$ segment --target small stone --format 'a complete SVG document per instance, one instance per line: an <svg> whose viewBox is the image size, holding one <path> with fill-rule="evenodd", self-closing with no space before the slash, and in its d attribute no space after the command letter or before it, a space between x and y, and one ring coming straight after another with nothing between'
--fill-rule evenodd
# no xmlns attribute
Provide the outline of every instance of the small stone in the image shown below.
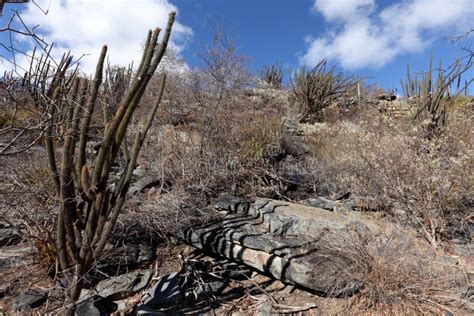
<svg viewBox="0 0 474 316"><path fill-rule="evenodd" d="M10 293L10 292L15 285L15 283L19 281L19 279L14 279L14 280L0 284L0 298L2 298Z"/></svg>
<svg viewBox="0 0 474 316"><path fill-rule="evenodd" d="M253 270L246 266L245 265L232 262L226 262L221 265L220 269L222 270L214 272L218 275L224 278L227 278L237 280L246 280L252 276Z"/></svg>
<svg viewBox="0 0 474 316"><path fill-rule="evenodd" d="M97 284L96 289L97 294L105 298L112 300L119 300L130 296L146 288L152 276L152 269L146 270L140 270L110 278L102 281Z"/></svg>
<svg viewBox="0 0 474 316"><path fill-rule="evenodd" d="M40 306L47 301L47 294L45 291L35 288L34 289L30 289L23 293L18 294L14 299L12 307L16 311L23 311L33 309Z"/></svg>
<svg viewBox="0 0 474 316"><path fill-rule="evenodd" d="M336 201L348 199L349 198L351 193L348 191L342 191L340 192L335 195L335 199Z"/></svg>
<svg viewBox="0 0 474 316"><path fill-rule="evenodd" d="M337 203L331 200L327 199L323 197L318 197L314 198L311 198L304 201L305 204L312 207L322 208L323 209L332 211Z"/></svg>
<svg viewBox="0 0 474 316"><path fill-rule="evenodd" d="M245 198L228 195L225 195L218 198L215 205L216 209L220 210L227 211L230 213L247 213L250 205L249 201Z"/></svg>
<svg viewBox="0 0 474 316"><path fill-rule="evenodd" d="M140 244L138 247L138 255L137 262L138 264L149 261L154 257L154 253L153 248L149 245Z"/></svg>
<svg viewBox="0 0 474 316"><path fill-rule="evenodd" d="M195 296L197 297L213 295L217 295L221 294L223 290L224 290L228 283L229 282L225 282L218 280L206 283L199 286L193 291Z"/></svg>
<svg viewBox="0 0 474 316"><path fill-rule="evenodd" d="M467 289L466 294L465 292L465 297L468 299L474 298L474 286L469 286Z"/></svg>
<svg viewBox="0 0 474 316"><path fill-rule="evenodd" d="M161 179L151 176L143 176L141 177L135 181L133 183L129 190L131 195L133 195L143 191L145 189L150 188L161 183Z"/></svg>

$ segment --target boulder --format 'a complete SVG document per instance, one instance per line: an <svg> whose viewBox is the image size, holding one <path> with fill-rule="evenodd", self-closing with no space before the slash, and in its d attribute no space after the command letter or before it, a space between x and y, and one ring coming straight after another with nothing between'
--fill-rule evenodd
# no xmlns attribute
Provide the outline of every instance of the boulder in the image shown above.
<svg viewBox="0 0 474 316"><path fill-rule="evenodd" d="M13 300L12 309L16 311L25 311L33 309L38 307L45 303L48 297L47 292L37 288L33 288L26 291L26 292L18 294Z"/></svg>
<svg viewBox="0 0 474 316"><path fill-rule="evenodd" d="M355 234L364 233L375 236L380 234L382 230L381 225L360 212L350 212L336 213L320 208L312 207L281 201L259 198L252 203L247 213L227 214L220 219L202 226L189 228L180 236L183 240L197 248L244 264L252 268L270 275L288 284L295 284L322 293L334 295L346 295L356 292L362 284L345 272L351 263L349 259L342 255L331 251L327 246L327 241L341 240L340 244L344 244L344 240L352 238Z"/></svg>

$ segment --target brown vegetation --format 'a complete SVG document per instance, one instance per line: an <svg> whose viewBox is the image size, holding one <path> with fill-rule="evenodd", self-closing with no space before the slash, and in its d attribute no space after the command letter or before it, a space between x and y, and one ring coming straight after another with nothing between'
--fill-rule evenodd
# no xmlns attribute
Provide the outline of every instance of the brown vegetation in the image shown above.
<svg viewBox="0 0 474 316"><path fill-rule="evenodd" d="M386 241L377 245L361 232L339 245L327 239L324 254L342 256L351 263L345 271L364 285L352 298L336 299L337 308L329 304L330 310L348 314L415 314L468 309L458 292L462 267L442 263L439 255L454 237L472 243L473 171L473 102L469 97L448 96L450 78L440 80L440 89L412 89L409 94L417 111L415 120L410 116L396 118L376 107L384 105L368 97L373 91L354 92L357 80L343 76L323 61L310 71L303 69L295 71L290 89L282 89L282 70L277 66L269 66L261 73L267 85L256 84L246 70L245 57L239 55L232 36L216 28L214 41L199 52L205 66L182 73L167 71L168 85L163 88L161 76L154 75L155 68L144 66L148 70L146 84L136 83L138 74L129 69L109 66L102 87L100 81L103 63L99 63L95 86L86 100L79 92L82 80L68 81L65 70L61 75L61 87L72 89L57 99L62 90L20 92L16 89L7 90L10 100L1 104L0 130L1 152L17 154L2 159L1 177L8 180L1 184L1 217L10 222L16 221L38 250L37 257L51 275L59 265L64 273L73 270L69 296L74 301L79 295L83 280L98 261L107 242L150 240L154 243L174 239L177 232L197 223L204 223L216 216L209 207L217 196L228 194L250 197L260 196L300 202L316 195L333 197L343 190L370 202L363 210L372 212L387 222ZM127 190L144 175L152 177L154 182L126 200ZM408 245L403 242L403 231L394 231L393 227L404 227L416 230L420 244ZM76 104L88 104L91 111L96 97L101 109L79 119L80 111ZM58 114L49 100L70 101L71 91L74 100ZM125 134L137 135L132 152ZM350 112L340 105L358 97ZM91 153L92 141L100 143L98 157ZM46 153L33 146L41 140L46 142ZM144 56L150 59L155 50L147 46ZM155 101L164 92L161 108ZM454 78L463 72L455 67ZM19 99L25 100L24 107L18 107ZM61 206L60 216L56 218L57 205ZM54 157L62 153L62 162ZM431 72L424 80L431 81Z"/></svg>

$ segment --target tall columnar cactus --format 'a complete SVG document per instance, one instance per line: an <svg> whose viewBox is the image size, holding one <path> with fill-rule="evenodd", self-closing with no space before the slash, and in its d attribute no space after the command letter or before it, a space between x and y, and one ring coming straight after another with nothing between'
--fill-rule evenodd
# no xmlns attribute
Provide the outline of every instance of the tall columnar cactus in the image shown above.
<svg viewBox="0 0 474 316"><path fill-rule="evenodd" d="M88 161L86 154L86 147L99 93L102 85L102 77L107 48L103 46L97 65L95 75L91 81L77 77L76 73L68 71L72 63L70 56L64 56L49 84L47 90L36 100L47 110L51 120L45 138L45 146L47 150L49 165L61 206L58 214L56 239L59 264L63 275L67 281L69 299L74 302L79 296L85 275L90 270L93 263L100 255L110 236L126 198L137 159L158 108L164 90L165 80L164 76L157 100L149 114L144 128L137 133L125 167L116 186L112 186L109 180L112 166L124 141L127 129L149 82L156 70L166 50L175 16L173 11L169 16L168 22L162 40L158 43L159 28L149 31L141 61L135 75L128 79L129 86L116 106L115 112L104 117L106 123L103 136L98 153L94 161ZM63 134L61 157L57 160L55 146L57 142L53 141L53 126L60 124L66 129ZM38 75L50 73L49 66L41 68ZM61 109L66 111L61 115L57 114Z"/></svg>
<svg viewBox="0 0 474 316"><path fill-rule="evenodd" d="M460 90L461 79L462 75L472 66L472 63L464 65L458 60L447 69L443 71L441 63L439 64L437 77L435 83L433 80L433 58L431 53L430 58L429 70L420 74L411 74L409 65L407 65L407 77L405 81L401 79L401 85L405 96L409 98L415 108L415 112L414 119L419 120L422 124L428 138L430 138L440 133L446 121L446 105L455 98L455 94L459 94L464 90L472 83L472 79L466 82L464 87ZM456 85L456 89L451 92L452 85Z"/></svg>

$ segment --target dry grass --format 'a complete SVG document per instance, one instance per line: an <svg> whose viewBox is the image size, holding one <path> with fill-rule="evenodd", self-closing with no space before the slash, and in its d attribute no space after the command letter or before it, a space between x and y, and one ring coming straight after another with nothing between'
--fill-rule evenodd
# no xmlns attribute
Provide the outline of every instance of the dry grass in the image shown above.
<svg viewBox="0 0 474 316"><path fill-rule="evenodd" d="M399 227L387 228L384 235L376 237L370 237L360 233L354 233L350 238L332 237L327 238L325 244L327 253L345 258L350 262L345 271L351 278L359 281L363 284L361 290L353 296L345 300L336 299L326 306L335 314L366 315L402 315L439 314L445 311L462 314L469 313L469 308L468 304L459 288L467 285L461 268L452 261L436 256L428 243L415 239L410 232Z"/></svg>
<svg viewBox="0 0 474 316"><path fill-rule="evenodd" d="M464 108L450 114L445 131L440 137L429 140L423 139L421 130L410 120L395 120L368 110L355 121L342 121L332 125L323 125L315 131L311 131L313 154L310 159L315 174L319 177L321 185L327 187L334 193L340 190L349 190L358 195L373 197L393 210L400 209L407 213L406 223L419 227L434 247L439 239L460 234L468 234L466 221L474 196L472 195L474 182L473 173L473 131L470 127L470 118L473 112L471 108Z"/></svg>

